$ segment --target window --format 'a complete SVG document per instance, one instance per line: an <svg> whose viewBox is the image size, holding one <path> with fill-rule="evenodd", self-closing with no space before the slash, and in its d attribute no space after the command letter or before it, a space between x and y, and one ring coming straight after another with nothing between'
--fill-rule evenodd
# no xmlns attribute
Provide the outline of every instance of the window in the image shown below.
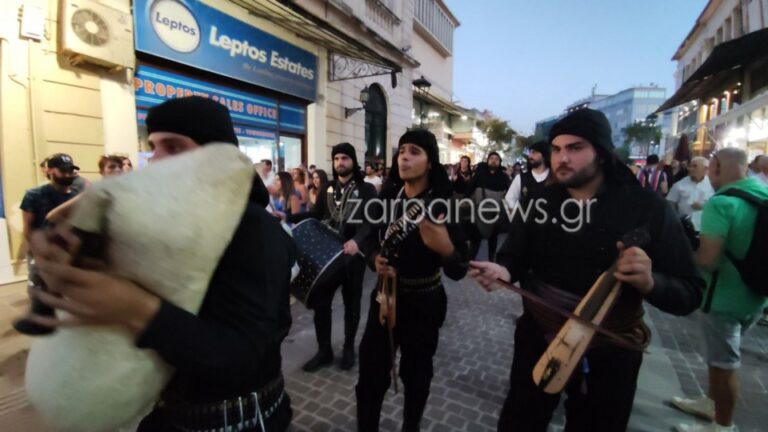
<svg viewBox="0 0 768 432"><path fill-rule="evenodd" d="M732 20L730 17L725 20L724 27L724 41L727 41L732 39L733 38L732 31Z"/></svg>

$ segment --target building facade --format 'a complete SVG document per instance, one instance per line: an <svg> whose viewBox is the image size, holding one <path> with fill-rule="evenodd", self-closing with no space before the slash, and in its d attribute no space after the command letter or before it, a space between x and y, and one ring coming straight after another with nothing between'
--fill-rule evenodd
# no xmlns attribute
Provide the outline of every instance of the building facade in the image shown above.
<svg viewBox="0 0 768 432"><path fill-rule="evenodd" d="M102 154L122 154L141 165L148 156L145 121L148 108L171 98L194 94L212 98L229 107L242 150L254 160L271 159L280 171L311 162L330 171L330 147L341 142L353 143L360 159L388 164L399 137L413 125L413 76L429 75L435 84L435 95L452 100L452 32L446 32L445 21L459 25L442 2L429 3L443 9L442 16L426 12L424 0L298 0L290 3L277 0L7 0L0 3L0 202L0 283L25 277L20 201L26 190L46 181L37 166L46 156L60 151L72 155L85 177L98 180L97 161ZM439 42L426 44L441 55L423 49L427 35ZM450 122L440 137L451 139ZM423 21L414 20L418 10ZM415 43L414 34L423 33Z"/></svg>
<svg viewBox="0 0 768 432"><path fill-rule="evenodd" d="M717 149L725 147L738 147L747 151L750 158L768 151L768 0L710 0L673 56L672 60L678 62L675 74L676 92L662 107L660 111L676 108L674 122L675 138L687 134L692 144L693 153L706 155Z"/></svg>

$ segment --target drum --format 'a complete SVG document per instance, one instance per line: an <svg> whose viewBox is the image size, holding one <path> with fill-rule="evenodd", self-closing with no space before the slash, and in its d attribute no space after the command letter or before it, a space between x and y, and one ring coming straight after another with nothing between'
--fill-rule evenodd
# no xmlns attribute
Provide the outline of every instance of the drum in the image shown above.
<svg viewBox="0 0 768 432"><path fill-rule="evenodd" d="M316 219L307 219L292 227L292 234L297 246L298 256L299 273L292 281L290 287L291 294L311 309L317 304L316 293L323 289L332 289L342 282L341 275L348 257L343 252L343 241L337 232L324 223Z"/></svg>

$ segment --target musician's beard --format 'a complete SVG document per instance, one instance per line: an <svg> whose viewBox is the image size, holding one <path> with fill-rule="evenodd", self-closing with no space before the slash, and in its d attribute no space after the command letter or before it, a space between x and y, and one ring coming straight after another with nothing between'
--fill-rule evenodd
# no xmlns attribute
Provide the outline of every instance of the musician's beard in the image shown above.
<svg viewBox="0 0 768 432"><path fill-rule="evenodd" d="M335 168L336 174L340 177L346 177L350 175L353 171L353 167L337 167Z"/></svg>
<svg viewBox="0 0 768 432"><path fill-rule="evenodd" d="M600 159L596 156L593 162L578 171L575 171L568 179L560 179L558 174L558 181L567 188L574 189L579 188L587 184L599 175L600 165ZM563 168L570 169L570 168L560 166L556 173L559 174Z"/></svg>

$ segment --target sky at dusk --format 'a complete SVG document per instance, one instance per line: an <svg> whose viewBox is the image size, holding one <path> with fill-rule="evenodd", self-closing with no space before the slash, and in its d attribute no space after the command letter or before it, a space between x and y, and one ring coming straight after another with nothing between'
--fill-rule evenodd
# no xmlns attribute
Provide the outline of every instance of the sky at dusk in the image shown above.
<svg viewBox="0 0 768 432"><path fill-rule="evenodd" d="M611 94L636 85L658 84L667 89L667 98L674 93L674 73L676 65L671 58L706 4L704 0L444 0L461 24L454 36L454 100L465 107L491 110L523 135L532 133L536 121L560 113L568 104L589 95L593 86L597 84L597 93Z"/></svg>

